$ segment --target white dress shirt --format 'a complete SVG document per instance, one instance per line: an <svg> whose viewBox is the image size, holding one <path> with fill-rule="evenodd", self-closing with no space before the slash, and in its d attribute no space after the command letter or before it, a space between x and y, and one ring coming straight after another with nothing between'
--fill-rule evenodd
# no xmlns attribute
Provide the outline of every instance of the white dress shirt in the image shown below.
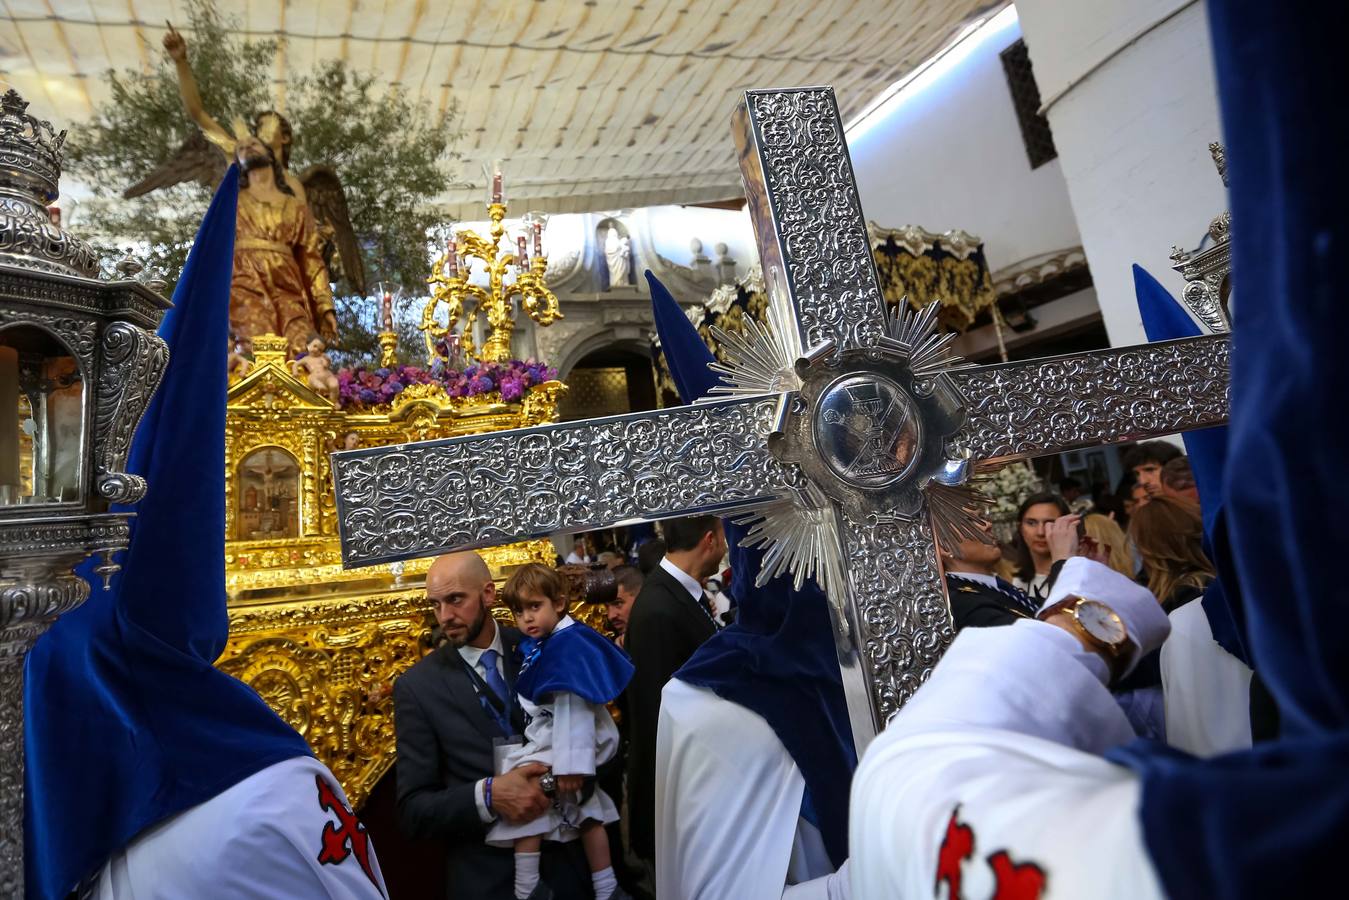
<svg viewBox="0 0 1349 900"><path fill-rule="evenodd" d="M486 681L487 672L481 658L486 649L496 650L497 656L496 669L503 682L507 682L504 667L504 653L500 626L496 624L494 638L488 648L478 648L465 645L457 648L461 657ZM479 780L476 785L474 795L481 821L488 823L495 821L495 814L487 807L485 790L486 778ZM509 705L511 697L500 698Z"/></svg>
<svg viewBox="0 0 1349 900"><path fill-rule="evenodd" d="M690 594L701 608L704 591L700 582L674 564L668 557L663 557L659 566L677 580Z"/></svg>
<svg viewBox="0 0 1349 900"><path fill-rule="evenodd" d="M481 661L482 654L488 649L496 651L497 655L497 673L505 681L505 671L503 667L503 660L504 654L500 626L496 625L493 639L488 648L477 648L465 645L458 648L459 654L478 674L486 679L486 670Z"/></svg>

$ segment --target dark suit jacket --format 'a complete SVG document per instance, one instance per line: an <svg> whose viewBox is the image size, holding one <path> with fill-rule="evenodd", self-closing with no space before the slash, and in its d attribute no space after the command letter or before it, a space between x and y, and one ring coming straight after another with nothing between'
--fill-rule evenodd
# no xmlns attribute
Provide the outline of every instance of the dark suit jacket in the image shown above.
<svg viewBox="0 0 1349 900"><path fill-rule="evenodd" d="M397 809L400 828L411 838L435 838L447 842L447 897L468 900L494 900L513 897L514 858L511 848L488 847L483 841L491 826L481 822L474 793L477 781L493 774L494 742L501 732L482 707L458 650L446 644L417 663L395 682L393 693L397 752ZM589 900L593 893L580 841L565 844L545 843L540 873L559 899ZM506 678L512 689L520 666L516 650L521 633L511 628L501 628ZM518 733L523 733L524 720L517 707L513 722Z"/></svg>
<svg viewBox="0 0 1349 900"><path fill-rule="evenodd" d="M948 574L946 578L948 595L950 602L956 631L969 627L992 627L1012 624L1021 618L1031 617L1029 611L1013 599L992 587Z"/></svg>
<svg viewBox="0 0 1349 900"><path fill-rule="evenodd" d="M677 580L659 566L649 574L633 604L626 633L625 647L636 669L627 690L630 745L628 759L629 840L634 852L648 860L654 859L655 771L656 737L662 688L702 643L713 635L716 629L710 618Z"/></svg>

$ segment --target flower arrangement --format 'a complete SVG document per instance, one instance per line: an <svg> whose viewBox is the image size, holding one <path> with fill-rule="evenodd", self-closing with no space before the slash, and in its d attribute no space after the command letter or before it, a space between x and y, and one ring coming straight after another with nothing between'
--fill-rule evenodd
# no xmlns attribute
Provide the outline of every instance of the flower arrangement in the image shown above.
<svg viewBox="0 0 1349 900"><path fill-rule="evenodd" d="M453 368L438 361L427 367L400 365L386 368L368 369L364 367L344 368L338 372L339 404L342 408L369 408L390 404L409 386L419 384L439 385L452 398L466 398L497 394L503 402L519 401L530 388L556 378L556 369L534 360L512 360L504 363L472 364L462 369Z"/></svg>
<svg viewBox="0 0 1349 900"><path fill-rule="evenodd" d="M1014 521L1017 509L1023 500L1033 494L1043 490L1042 483L1029 463L1023 461L1004 466L989 475L977 478L976 486L994 500L993 504L988 508L987 515L1000 539L1008 541L1015 530Z"/></svg>

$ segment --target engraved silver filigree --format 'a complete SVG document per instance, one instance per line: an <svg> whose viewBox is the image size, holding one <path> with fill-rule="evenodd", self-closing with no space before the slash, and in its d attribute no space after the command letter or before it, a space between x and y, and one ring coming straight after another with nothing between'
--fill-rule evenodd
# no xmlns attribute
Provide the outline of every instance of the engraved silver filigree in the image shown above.
<svg viewBox="0 0 1349 900"><path fill-rule="evenodd" d="M1173 268L1187 281L1182 294L1182 301L1209 332L1217 334L1231 331L1227 306L1230 292L1231 259L1230 226L1230 211L1224 211L1209 224L1208 235L1212 243L1207 247L1188 252L1173 247L1172 258L1175 264ZM1228 182L1225 152L1221 144L1215 142L1209 145L1214 164L1225 186Z"/></svg>
<svg viewBox="0 0 1349 900"><path fill-rule="evenodd" d="M985 536L977 525L984 500L969 479L986 462L1218 425L1227 418L1228 344L1221 336L987 367L970 367L950 352L951 337L937 332L938 305L886 318L836 107L828 88L748 92L732 123L770 296L770 327L747 324L744 335L715 334L726 351L717 398L686 408L450 441L334 455L345 562L362 565L529 536L716 509L749 526L746 543L766 547L762 579L789 574L799 586L812 577L824 587L832 608L840 669L858 752L927 677L953 633L936 546ZM727 434L722 444L700 443L694 472L690 472L682 445L717 430ZM608 501L600 483L606 472L623 487Z"/></svg>
<svg viewBox="0 0 1349 900"><path fill-rule="evenodd" d="M1229 341L1225 335L1187 339L1020 362L990 365L954 372L951 377L968 402L966 420L957 443L978 460L993 461L1044 454L1219 425L1226 421L1230 378Z"/></svg>
<svg viewBox="0 0 1349 900"><path fill-rule="evenodd" d="M690 407L385 448L334 453L333 466L345 564L362 566L428 555L453 549L481 547L565 531L587 530L622 521L650 520L699 512L719 512L771 499L783 491L782 468L761 441L777 406L775 396L725 401Z"/></svg>
<svg viewBox="0 0 1349 900"><path fill-rule="evenodd" d="M57 133L49 122L37 119L26 112L28 104L11 88L0 99L0 262L47 271L93 277L98 271L97 255L89 244L64 231L47 211L47 204L56 199L65 131Z"/></svg>
<svg viewBox="0 0 1349 900"><path fill-rule="evenodd" d="M756 235L768 293L772 299L794 310L801 345L808 349L830 341L840 350L873 345L880 338L885 304L874 269L867 231L833 90L815 87L788 90L748 91L732 117L732 129L746 187L748 207Z"/></svg>
<svg viewBox="0 0 1349 900"><path fill-rule="evenodd" d="M144 478L122 471L135 429L163 376L168 360L168 349L162 338L126 322L114 322L105 329L102 340L103 369L98 380L95 421L96 437L95 488L106 500L123 504L134 503L143 497L146 487Z"/></svg>
<svg viewBox="0 0 1349 900"><path fill-rule="evenodd" d="M98 261L88 244L64 232L45 207L56 196L64 134L26 113L26 104L12 89L0 99L0 341L19 350L21 379L31 407L33 458L40 468L58 451L73 469L58 491L39 490L35 474L33 496L19 498L13 484L0 499L0 897L23 897L23 659L35 640L61 615L85 601L90 585L72 571L92 553L103 557L95 572L106 580L117 568L112 555L128 545L128 512L108 512L110 502L131 503L145 491L141 479L122 471L133 431L164 371L167 357L163 341L152 333L170 304L141 283L98 280ZM53 420L33 400L77 385L83 401ZM59 380L40 375L49 365L64 373ZM33 341L34 330L48 337ZM0 415L15 416L13 407Z"/></svg>

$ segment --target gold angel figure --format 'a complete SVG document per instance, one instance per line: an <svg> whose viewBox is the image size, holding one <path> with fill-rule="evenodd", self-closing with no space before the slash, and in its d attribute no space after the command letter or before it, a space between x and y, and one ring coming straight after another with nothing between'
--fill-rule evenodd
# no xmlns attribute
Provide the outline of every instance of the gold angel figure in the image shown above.
<svg viewBox="0 0 1349 900"><path fill-rule="evenodd" d="M291 354L302 353L316 332L330 343L337 337L329 270L337 260L352 289L364 296L366 289L364 266L342 186L332 166L312 165L297 178L288 168L294 131L286 118L272 109L255 114L252 126L236 119L230 133L205 110L187 56L186 40L170 25L162 43L176 67L184 109L199 128L180 147L175 155L123 193L127 199L190 180L213 188L223 176L231 158L238 161L241 172L230 308L230 327L242 340L270 332L286 337Z"/></svg>

